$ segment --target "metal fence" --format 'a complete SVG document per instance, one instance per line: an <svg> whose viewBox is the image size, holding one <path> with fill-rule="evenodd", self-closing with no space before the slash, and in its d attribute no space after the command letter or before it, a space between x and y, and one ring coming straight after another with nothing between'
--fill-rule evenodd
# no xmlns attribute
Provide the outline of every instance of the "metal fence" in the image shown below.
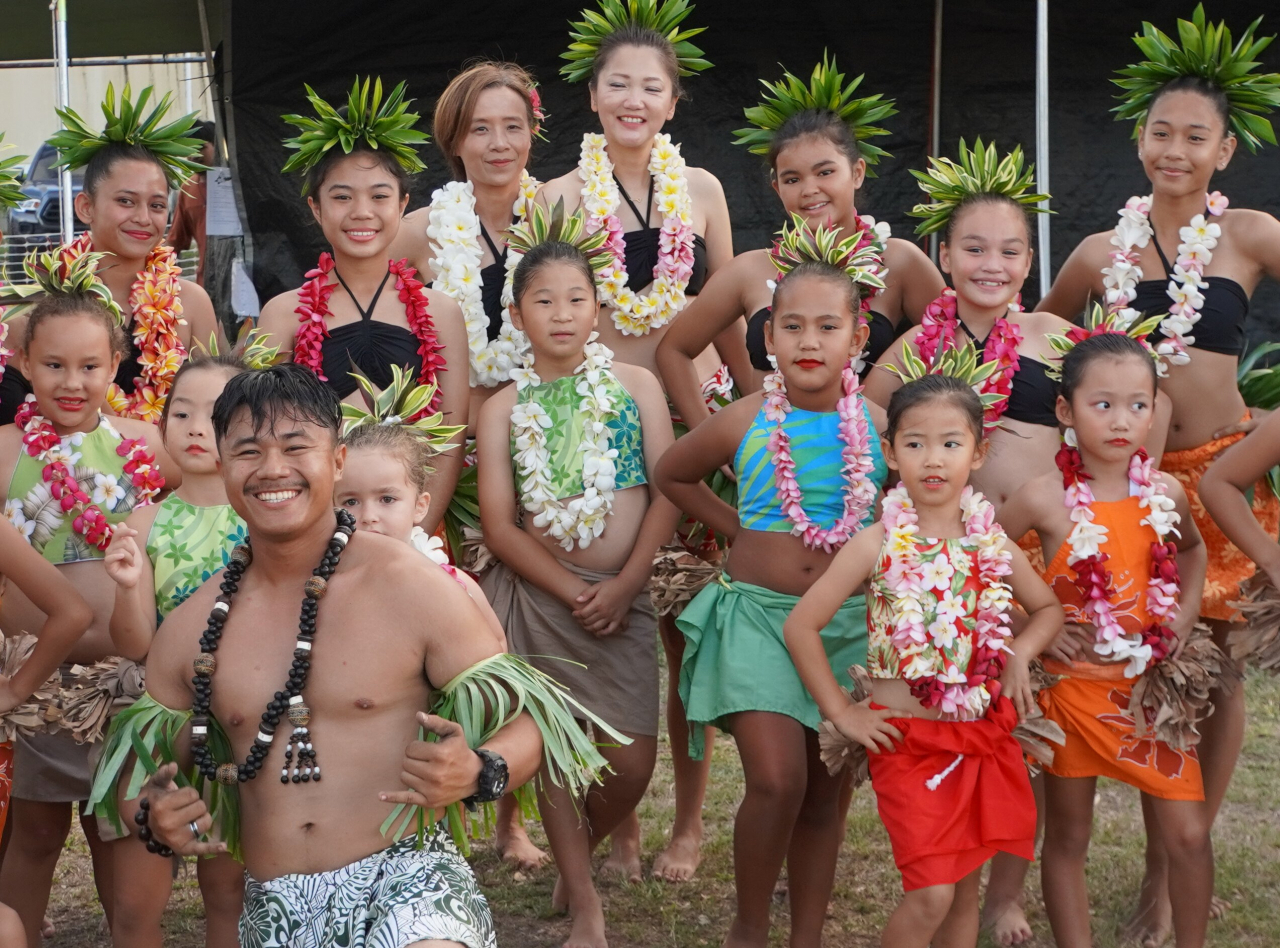
<svg viewBox="0 0 1280 948"><path fill-rule="evenodd" d="M45 251L58 245L60 239L58 234L15 234L4 236L0 244L0 281L14 285L30 282L23 270L23 260L33 250ZM178 260L183 277L194 280L198 264L198 252L193 246L178 253Z"/></svg>

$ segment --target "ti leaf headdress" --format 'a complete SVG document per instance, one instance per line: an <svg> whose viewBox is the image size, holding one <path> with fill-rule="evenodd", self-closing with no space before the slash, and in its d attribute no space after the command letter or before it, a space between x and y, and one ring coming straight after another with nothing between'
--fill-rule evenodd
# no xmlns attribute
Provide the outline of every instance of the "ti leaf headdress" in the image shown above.
<svg viewBox="0 0 1280 948"><path fill-rule="evenodd" d="M85 166L104 147L114 142L140 146L154 155L164 168L168 183L173 187L179 187L194 173L207 170L206 166L194 160L205 142L189 135L198 118L198 113L192 112L166 125L160 124L170 108L171 93L166 93L152 111L144 116L144 111L153 91L152 85L143 89L136 102L131 101L131 86L126 83L122 91L117 112L114 87L110 83L101 107L107 123L100 133L91 130L80 116L70 108L56 111L65 126L47 141L60 152L56 166L74 170Z"/></svg>
<svg viewBox="0 0 1280 948"><path fill-rule="evenodd" d="M821 262L843 271L858 288L860 299L868 297L873 291L884 289L882 257L884 244L871 228L855 231L841 240L841 234L848 231L821 225L813 229L799 214L793 214L791 223L783 227L769 251L770 260L778 271L780 280L798 266L807 262Z"/></svg>
<svg viewBox="0 0 1280 948"><path fill-rule="evenodd" d="M242 335L242 340L235 346L240 349L238 357L245 366L251 369L264 369L276 363L281 347L268 345L272 335L255 326ZM216 333L211 333L208 343L195 341L194 344L210 356L221 355Z"/></svg>
<svg viewBox="0 0 1280 948"><path fill-rule="evenodd" d="M586 219L581 209L570 215L566 215L563 199L557 201L549 212L539 204L531 203L531 209L523 223L515 225L507 231L508 249L519 257L527 253L539 244L554 241L567 243L575 247L583 253L591 267L593 276L598 276L609 264L613 258L612 252L607 248L608 231L603 229L590 234L586 233Z"/></svg>
<svg viewBox="0 0 1280 948"><path fill-rule="evenodd" d="M560 55L568 62L559 70L567 82L578 82L591 76L600 47L607 36L629 26L652 30L667 39L675 50L679 76L688 76L711 67L712 63L702 58L703 51L688 40L705 31L705 27L680 30L680 25L694 8L687 0L600 0L599 10L583 9L584 20L570 23L572 41L568 51Z"/></svg>
<svg viewBox="0 0 1280 948"><path fill-rule="evenodd" d="M1091 337L1107 334L1120 334L1127 335L1139 342L1155 362L1158 374L1165 375L1165 368L1160 356L1146 339L1158 326L1165 314L1158 314L1144 320L1139 311L1129 308L1110 312L1098 302L1093 302L1086 314L1083 325L1073 327L1063 334L1047 334L1046 338L1057 355L1049 365L1048 375L1056 380L1061 377L1061 360L1079 343Z"/></svg>
<svg viewBox="0 0 1280 948"><path fill-rule="evenodd" d="M1119 78L1111 80L1126 92L1118 97L1122 103L1113 109L1118 120L1134 119L1134 138L1145 121L1152 100L1168 82L1184 76L1195 76L1208 81L1222 90L1228 100L1229 128L1253 153L1263 141L1273 144L1278 143L1271 122L1263 117L1280 105L1280 73L1255 73L1260 66L1257 58L1271 43L1275 36L1254 39L1262 18L1258 16L1233 46L1231 33L1224 23L1207 24L1203 4L1198 4L1190 21L1179 19L1177 42L1145 20L1142 35L1132 38L1147 59L1118 71Z"/></svg>
<svg viewBox="0 0 1280 948"><path fill-rule="evenodd" d="M464 429L466 425L443 425L443 413L437 412L428 415L427 410L436 392L435 382L424 385L417 383L412 375L399 366L392 364L392 383L380 392L368 378L358 371L350 373L360 388L366 408L346 404L342 405L343 427L342 432L344 436L360 425L404 426L426 443L433 451L438 453L456 446L449 441Z"/></svg>
<svg viewBox="0 0 1280 948"><path fill-rule="evenodd" d="M291 114L283 116L283 120L301 130L301 135L284 140L285 147L297 152L288 159L282 170L286 173L297 170L305 175L336 145L349 155L361 139L373 150L387 150L410 175L426 168L414 148L431 140L427 134L414 128L421 115L407 111L412 99L404 99L406 84L401 81L384 101L380 77L374 80L371 91L369 77L362 82L357 77L349 93L344 115L304 84L307 98L315 109L316 117ZM304 182L303 194L308 190Z"/></svg>
<svg viewBox="0 0 1280 948"><path fill-rule="evenodd" d="M48 251L34 250L24 258L23 269L29 282L0 286L0 307L5 307L3 318L6 323L39 303L41 299L52 296L88 295L97 298L121 326L125 317L106 286L97 275L97 267L106 255L98 251L69 257L57 249Z"/></svg>
<svg viewBox="0 0 1280 948"><path fill-rule="evenodd" d="M971 340L962 346L947 349L938 356L931 367L916 354L911 346L903 346L901 354L903 366L885 365L886 369L896 375L905 383L915 381L930 375L944 375L958 379L975 390L982 404L984 414L1007 399L1007 395L997 392L982 392L978 388L1001 367L999 361L994 359L984 363L982 354Z"/></svg>
<svg viewBox="0 0 1280 948"><path fill-rule="evenodd" d="M874 123L897 113L893 100L877 94L855 99L854 94L863 79L862 74L846 83L833 58L824 51L823 61L816 65L807 84L786 70L781 81L760 80L767 92L760 103L743 111L754 127L737 130L735 144L746 145L751 153L763 155L768 153L775 135L791 116L807 110L828 110L835 113L849 128L868 167L867 174L874 177L871 167L890 154L866 140L887 135L888 131Z"/></svg>
<svg viewBox="0 0 1280 948"><path fill-rule="evenodd" d="M1034 182L1034 164L1026 164L1020 145L1000 159L994 142L985 147L979 137L970 151L962 138L959 144L959 163L946 158L930 158L931 168L926 172L910 170L931 202L918 204L909 212L909 216L925 219L916 227L916 233L922 236L943 230L956 209L965 199L978 194L997 194L1005 196L1037 213L1053 213L1036 205L1051 198L1048 194L1028 193Z"/></svg>
<svg viewBox="0 0 1280 948"><path fill-rule="evenodd" d="M28 158L23 155L13 155L0 161L0 207L15 207L27 197L22 191L15 172ZM9 145L3 145L4 133L0 131L0 152L10 150L15 146Z"/></svg>

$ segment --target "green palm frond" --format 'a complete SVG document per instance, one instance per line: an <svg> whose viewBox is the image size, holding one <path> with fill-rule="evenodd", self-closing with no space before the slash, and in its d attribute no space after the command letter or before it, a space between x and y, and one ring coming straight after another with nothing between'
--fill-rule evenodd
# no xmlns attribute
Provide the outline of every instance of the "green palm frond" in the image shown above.
<svg viewBox="0 0 1280 948"><path fill-rule="evenodd" d="M766 91L761 103L743 110L752 127L735 130L735 144L746 145L752 154L766 155L778 130L793 116L807 110L828 110L835 113L849 128L868 167L867 175L875 176L871 168L883 157L890 157L889 153L868 141L872 138L888 135L888 131L875 123L897 113L894 101L877 94L859 98L854 96L863 78L862 74L845 84L845 74L839 71L835 60L824 51L823 60L814 67L808 84L784 69L782 81L760 80Z"/></svg>
<svg viewBox="0 0 1280 948"><path fill-rule="evenodd" d="M806 262L822 262L846 273L862 294L884 288L882 260L883 245L870 230L859 231L841 239L842 229L820 225L814 229L798 214L793 214L791 223L783 227L769 251L770 259L782 278L796 267Z"/></svg>
<svg viewBox="0 0 1280 948"><path fill-rule="evenodd" d="M588 261L595 275L601 273L609 264L613 256L606 246L608 234L604 228L589 235L586 231L586 220L584 212L580 209L571 215L566 214L563 199L559 199L549 212L538 203L531 204L531 210L523 223L514 226L507 231L508 247L519 255L524 255L540 244L553 241L570 244L582 252Z"/></svg>
<svg viewBox="0 0 1280 948"><path fill-rule="evenodd" d="M1054 213L1048 209L1035 206L1051 197L1047 194L1028 193L1034 182L1034 165L1026 162L1020 145L1001 159L994 142L985 147L980 136L971 151L962 138L959 144L959 163L944 157L930 159L931 168L926 172L910 170L931 202L918 204L907 214L924 220L916 229L916 233L923 236L944 229L958 205L972 195L987 193L1003 195L1037 213Z"/></svg>
<svg viewBox="0 0 1280 948"><path fill-rule="evenodd" d="M15 207L27 197L22 191L15 170L21 167L28 157L24 155L13 155L0 161L0 207ZM4 133L0 131L0 152L11 150L15 146L3 144Z"/></svg>
<svg viewBox="0 0 1280 948"><path fill-rule="evenodd" d="M427 134L414 128L420 118L420 114L407 111L412 99L405 99L406 83L401 81L384 101L380 76L371 83L367 76L363 82L357 77L349 93L344 114L320 97L309 85L305 85L307 98L315 110L315 116L285 115L282 120L300 129L300 135L284 140L285 147L295 152L281 170L286 173L297 170L304 174L313 167L336 145L349 155L359 140L375 150L387 150L410 175L426 168L415 148L431 140Z"/></svg>
<svg viewBox="0 0 1280 948"><path fill-rule="evenodd" d="M97 267L107 254L99 252L86 253L74 257L58 249L44 251L34 250L23 259L23 270L30 282L0 286L0 308L4 308L3 318L6 322L27 311L47 296L87 295L95 297L107 308L119 325L124 326L124 315L106 286L97 275Z"/></svg>
<svg viewBox="0 0 1280 948"><path fill-rule="evenodd" d="M679 75L686 76L708 69L712 64L703 58L703 51L689 40L705 31L705 27L681 30L680 25L695 8L686 0L600 0L599 10L583 9L584 20L570 23L570 48L560 56L568 62L559 70L567 82L577 82L591 77L597 54L605 38L611 34L631 25L654 31L668 40L675 50Z"/></svg>
<svg viewBox="0 0 1280 948"><path fill-rule="evenodd" d="M1251 23L1235 44L1225 22L1207 23L1202 3L1198 4L1190 21L1177 20L1178 40L1171 38L1149 22L1144 21L1141 34L1132 38L1147 60L1119 70L1113 82L1125 91L1117 97L1121 104L1112 109L1118 120L1135 120L1134 138L1145 121L1152 100L1168 82L1184 76L1195 76L1211 82L1225 93L1229 106L1229 130L1253 152L1264 142L1276 145L1277 139L1270 120L1264 117L1280 105L1280 74L1255 72L1262 65L1257 59L1276 37L1257 38L1255 34L1262 20L1261 16Z"/></svg>
<svg viewBox="0 0 1280 948"><path fill-rule="evenodd" d="M111 143L122 143L141 146L154 155L164 168L169 185L177 188L194 173L207 170L206 166L194 160L204 143L189 135L198 118L198 113L192 112L166 125L160 124L170 108L171 93L166 93L149 113L144 112L154 87L145 87L135 102L131 100L131 87L127 82L121 93L118 110L113 85L109 84L102 108L107 123L101 132L93 131L79 115L69 108L56 110L65 127L49 138L48 143L59 151L57 166L74 170L86 165L99 150Z"/></svg>
<svg viewBox="0 0 1280 948"><path fill-rule="evenodd" d="M887 369L906 383L923 378L928 375L943 375L955 378L976 390L981 385L1000 368L1000 363L995 359L984 363L982 354L970 340L962 346L948 349L937 357L932 367L925 363L914 351L911 346L903 346L901 354L903 366L885 365ZM1007 396L993 392L984 393L978 392L984 412L1005 400Z"/></svg>
<svg viewBox="0 0 1280 948"><path fill-rule="evenodd" d="M1127 335L1141 343L1156 364L1159 370L1162 364L1159 356L1146 340L1167 314L1159 314L1143 319L1137 310L1127 309L1110 312L1098 302L1093 302L1086 313L1083 326L1074 326L1064 334L1049 334L1045 337L1057 355L1049 364L1047 374L1054 379L1061 379L1061 359L1079 343L1094 336L1111 333Z"/></svg>
<svg viewBox="0 0 1280 948"><path fill-rule="evenodd" d="M466 425L445 425L443 412L425 413L437 390L436 383L418 384L410 373L400 366L391 365L392 383L381 392L365 375L357 371L350 373L359 386L366 408L346 404L342 405L343 427L342 432L344 436L360 425L400 425L409 429L437 453L457 446L449 441L465 429Z"/></svg>

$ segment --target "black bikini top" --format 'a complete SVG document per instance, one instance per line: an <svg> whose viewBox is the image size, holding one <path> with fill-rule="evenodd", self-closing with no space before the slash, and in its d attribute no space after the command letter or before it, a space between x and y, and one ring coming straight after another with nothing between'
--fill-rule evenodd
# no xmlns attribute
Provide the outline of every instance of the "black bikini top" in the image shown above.
<svg viewBox="0 0 1280 948"><path fill-rule="evenodd" d="M1012 378L1011 392L1007 400L1004 415L1009 418L1024 423L1057 428L1059 423L1055 411L1059 385L1048 375L1049 367L1038 360L1020 356L1018 369ZM979 350L985 349L987 339L979 340L963 322L957 318L959 325L972 339Z"/></svg>
<svg viewBox="0 0 1280 948"><path fill-rule="evenodd" d="M902 320L900 326L895 326L889 318L872 310L868 313L870 333L864 353L864 369L861 374L864 379L871 368L891 345L897 337L911 327L910 321ZM764 325L770 315L770 307L758 311L749 318L747 324L747 349L753 367L761 371L773 371L768 359L764 333Z"/></svg>
<svg viewBox="0 0 1280 948"><path fill-rule="evenodd" d="M628 288L637 293L653 282L653 272L658 263L660 228L650 225L654 188L654 183L651 177L646 206L646 213L642 213L618 181L619 191L637 219L644 222L644 229L625 233L625 263L628 275ZM692 273L685 291L687 296L696 296L706 283L707 255L705 239L702 235L695 235L693 244L694 258Z"/></svg>
<svg viewBox="0 0 1280 948"><path fill-rule="evenodd" d="M128 332L128 351L121 359L115 377L116 384L127 393L132 393L134 389L134 381L140 377L142 373L140 362L141 350L132 333Z"/></svg>
<svg viewBox="0 0 1280 948"><path fill-rule="evenodd" d="M357 383L350 373L357 369L382 390L392 382L391 366L398 365L406 369L416 379L422 371L422 360L418 351L419 341L409 329L374 320L372 314L391 275L389 270L367 307L363 308L335 268L333 273L360 313L360 320L330 329L330 335L321 341L322 369L330 386L341 399L356 391Z"/></svg>
<svg viewBox="0 0 1280 948"><path fill-rule="evenodd" d="M507 250L504 246L500 254L497 247L481 222L480 231L494 258L494 262L480 270L482 304L488 320L487 337L490 342L496 340L502 327L503 319L501 298L506 276Z"/></svg>
<svg viewBox="0 0 1280 948"><path fill-rule="evenodd" d="M1235 281L1225 277L1209 276L1203 289L1204 305L1200 310L1200 317L1191 333L1194 339L1191 348L1239 357L1244 351L1245 323L1249 307L1249 298L1243 287ZM1168 312L1171 301L1167 293L1168 281L1141 281L1136 288L1136 296L1130 305L1147 316ZM1158 243L1153 240L1167 277L1171 277L1173 270ZM1153 346L1165 337L1158 327L1148 337Z"/></svg>

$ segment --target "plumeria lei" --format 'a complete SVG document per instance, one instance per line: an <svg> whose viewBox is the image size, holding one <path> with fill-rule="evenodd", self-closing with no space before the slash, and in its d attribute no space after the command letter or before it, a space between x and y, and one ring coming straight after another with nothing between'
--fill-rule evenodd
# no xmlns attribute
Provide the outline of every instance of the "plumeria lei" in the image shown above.
<svg viewBox="0 0 1280 948"><path fill-rule="evenodd" d="M953 720L974 720L984 716L989 705L1000 693L1000 682L1012 634L1008 623L1013 593L1004 578L1011 573L1011 554L1004 547L1007 536L995 519L994 507L968 485L959 499L965 528L965 545L975 550L980 588L977 594L974 646L968 669L958 668L944 653L956 636L955 624L964 616L940 609L937 619L926 627L924 590L930 587L919 551L918 516L906 487L901 483L885 495L882 511L888 561L884 579L892 594L893 624L891 642L903 657L911 657L903 669L912 693L925 707L934 707ZM949 585L952 570L939 580Z"/></svg>
<svg viewBox="0 0 1280 948"><path fill-rule="evenodd" d="M588 214L587 233L604 230L609 234L607 244L615 259L601 275L598 282L602 301L611 308L614 324L623 334L641 336L670 322L686 304L685 291L692 273L694 253L692 206L685 171L686 166L679 149L667 134L657 134L652 145L649 167L663 220L659 236L659 253L650 293L642 295L629 290L623 230L616 213L622 198L605 145L604 135L590 132L583 137L578 173L583 183L581 201Z"/></svg>
<svg viewBox="0 0 1280 948"><path fill-rule="evenodd" d="M134 382L134 391L129 393L113 382L108 389L107 400L117 414L155 424L159 422L174 377L188 354L177 331L183 322L180 296L180 269L174 249L162 244L151 251L132 285L128 302L134 320L130 330L133 341L139 350L140 375ZM65 266L93 251L90 233L86 232L66 246L59 254Z"/></svg>
<svg viewBox="0 0 1280 948"><path fill-rule="evenodd" d="M764 385L765 417L776 425L769 437L768 448L774 455L775 482L783 511L792 523L792 535L801 536L806 547L830 552L841 547L862 525L875 500L877 487L871 477L875 464L870 448L870 436L856 373L850 364L842 372L844 394L837 404L840 437L844 444L842 451L843 473L845 478L843 515L831 528L823 528L811 519L803 507L803 494L798 484L796 467L790 452L790 438L782 425L792 407L787 397L784 378L779 371L766 376Z"/></svg>
<svg viewBox="0 0 1280 948"><path fill-rule="evenodd" d="M1153 463L1141 447L1131 458L1128 472L1131 488L1148 513L1139 523L1151 526L1157 538L1152 545L1151 572L1148 580L1146 608L1153 621L1139 633L1127 634L1114 617L1110 604L1114 593L1111 574L1106 568L1108 554L1101 549L1107 540L1107 527L1095 523L1091 505L1095 501L1072 428L1068 428L1055 461L1063 474L1065 500L1073 525L1068 541L1070 548L1068 564L1075 572L1074 582L1082 594L1084 618L1096 627L1096 652L1127 661L1126 676L1136 677L1168 656L1177 639L1169 624L1178 616L1180 587L1175 544L1168 538L1178 535L1176 525L1180 519L1162 481L1152 475Z"/></svg>
<svg viewBox="0 0 1280 948"><path fill-rule="evenodd" d="M1023 338L1016 323L1003 316L997 319L983 349L983 363L996 361L1000 368L980 383L978 390L979 395L992 393L1005 396L984 410L984 427L988 433L998 425L1007 407L1013 379L1019 368L1018 348ZM948 287L942 295L930 303L926 308L916 341L920 357L931 370L939 356L950 349L958 348L957 331L959 325L956 292ZM1010 303L1010 311L1021 311L1020 305L1015 301Z"/></svg>
<svg viewBox="0 0 1280 948"><path fill-rule="evenodd" d="M611 371L613 352L597 341L594 332L584 348L584 360L575 371L575 391L582 397L578 411L583 421L583 440L579 448L583 466L583 494L563 504L555 497L550 475L550 456L547 433L553 424L551 417L535 400L517 401L510 416L516 449L515 460L520 477L519 487L523 509L535 514L534 525L547 531L566 551L586 547L604 532L606 519L612 510L618 451L612 447L607 419L619 415L605 382L615 377ZM519 393L542 382L527 361L511 371Z"/></svg>
<svg viewBox="0 0 1280 948"><path fill-rule="evenodd" d="M330 335L326 322L330 313L328 302L337 284L329 282L329 275L334 269L334 260L328 252L322 252L317 267L306 274L307 281L299 291L299 305L295 310L300 324L295 336L294 361L307 367L323 381L329 381L323 373L322 341ZM443 348L438 340L428 308L428 299L425 285L416 278L416 269L403 260L389 262L389 271L395 278L395 287L399 299L404 306L409 327L419 343L418 353L423 362L417 381L424 385L436 384L438 372L444 370L445 360L440 354ZM440 395L438 387L427 410L433 413L439 409Z"/></svg>
<svg viewBox="0 0 1280 948"><path fill-rule="evenodd" d="M38 406L34 395L29 395L15 415L15 422L22 430L23 449L31 457L44 463L42 475L64 516L72 518L72 529L85 538L86 542L100 550L105 550L109 544L114 530L102 510L82 488L71 471L72 455L71 446L74 435L64 439L47 419L37 413ZM99 424L121 441L115 452L125 460L123 473L129 476L137 492L139 506L149 505L164 487L164 480L156 463L155 455L147 446L145 439L124 439L104 416L99 415Z"/></svg>
<svg viewBox="0 0 1280 948"><path fill-rule="evenodd" d="M1204 273L1221 233L1220 224L1208 222L1204 214L1198 214L1179 231L1180 240L1173 272L1167 290L1171 303L1169 314L1159 325L1165 338L1156 344L1156 352L1175 366L1190 362L1189 347L1194 344L1193 330L1205 301L1202 290L1207 284ZM1116 249L1110 252L1111 266L1102 269L1106 303L1109 312L1120 314L1128 324L1140 315L1129 306L1136 297L1138 284L1143 278L1140 249L1145 248L1155 234L1149 220L1153 196L1132 196L1119 212L1119 220L1110 242ZM1222 216L1228 205L1228 198L1216 191L1205 196L1206 211L1210 217Z"/></svg>
<svg viewBox="0 0 1280 948"><path fill-rule="evenodd" d="M502 299L502 326L498 337L491 342L488 338L489 319L484 309L480 268L483 252L480 240L480 221L475 209L475 198L472 183L453 180L435 192L429 209L427 235L437 249L437 255L429 262L436 274L434 287L454 299L461 307L467 332L470 357L470 384L490 387L506 381L527 345L524 334L512 326L507 308L510 302L512 280L517 258L508 250ZM539 184L526 170L522 172L519 194L512 209L517 225L525 221Z"/></svg>

